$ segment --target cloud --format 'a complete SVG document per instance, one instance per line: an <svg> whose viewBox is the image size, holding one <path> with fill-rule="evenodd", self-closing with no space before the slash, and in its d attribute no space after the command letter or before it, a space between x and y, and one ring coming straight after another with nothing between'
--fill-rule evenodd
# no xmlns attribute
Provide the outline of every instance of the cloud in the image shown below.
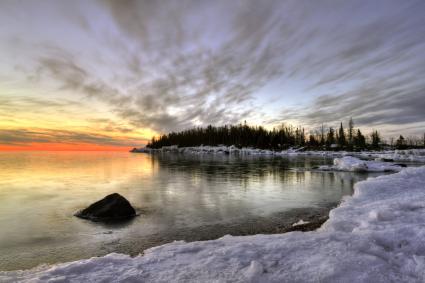
<svg viewBox="0 0 425 283"><path fill-rule="evenodd" d="M59 82L60 89L73 91L108 104L119 117L125 119L134 127L147 127L161 132L186 128L195 125L234 123L246 119L246 115L254 112L254 107L250 104L253 93L280 74L281 66L276 58L280 40L269 40L280 26L276 24L277 14L273 12L273 6L265 5L253 13L253 6L233 5L231 13L227 12L228 22L225 26L225 36L220 35L214 43L207 37L219 31L214 29L206 36L199 36L203 29L197 30L196 26L201 23L200 12L204 13L209 6L195 2L169 2L165 3L132 1L119 2L115 1L101 2L101 7L110 12L112 22L124 37L111 43L107 36L105 48L109 48L118 57L122 59L115 71L109 66L105 66L114 78L112 82L99 77L96 71L99 67L83 62L71 52L59 47L44 50L44 54L38 60L38 68L44 77L52 78ZM225 6L212 4L216 12L225 12ZM201 27L209 29L210 23ZM253 16L254 20L244 20Z"/></svg>
<svg viewBox="0 0 425 283"><path fill-rule="evenodd" d="M99 129L106 132L113 132L125 134L132 133L134 132L134 128L129 127L121 123L118 123L110 119L102 118L97 118L95 119L88 119L88 123L89 122L95 125L91 128L94 130L99 130Z"/></svg>
<svg viewBox="0 0 425 283"><path fill-rule="evenodd" d="M283 107L280 117L271 120L274 124L290 118L310 127L318 126L323 123L335 124L341 121L347 121L349 117L353 117L359 126L375 127L386 127L391 125L403 132L403 125L423 122L423 127L417 127L417 134L422 134L425 129L425 83L418 75L425 72L425 57L421 51L425 46L425 18L421 16L425 10L424 3L415 1L399 6L390 1L365 4L361 0L351 13L340 13L346 16L341 23L333 22L334 28L319 30L311 38L318 50L314 57L305 51L303 59L297 60L291 68L291 78L304 78L304 91L315 96L313 100L298 107ZM352 25L353 20L356 21L360 12L363 17L363 22ZM318 28L324 28L319 24Z"/></svg>
<svg viewBox="0 0 425 283"><path fill-rule="evenodd" d="M292 119L311 126L323 123L333 123L353 117L358 125L406 125L425 121L423 111L425 86L421 77L425 70L425 56L422 51L425 46L425 5L423 1L323 1L319 2L293 1L159 1L95 1L89 5L84 2L74 2L80 9L71 9L58 24L68 27L75 38L76 47L61 41L46 40L32 46L40 50L31 54L31 59L37 62L31 75L41 82L55 80L58 90L81 98L87 103L98 102L105 104L124 124L101 124L103 129L122 133L140 128L149 128L159 132L176 131L196 125L227 124L268 116L270 124ZM283 86L298 83L299 92L293 94L277 89L282 95L271 104L263 103L259 94L266 95L263 88L273 82ZM300 107L286 107L285 97L291 96L308 96ZM281 112L276 115L269 110L280 106Z"/></svg>
<svg viewBox="0 0 425 283"><path fill-rule="evenodd" d="M363 80L362 85L356 88L330 95L322 95L318 97L308 106L304 106L297 109L288 109L282 113L281 119L291 118L315 126L325 123L335 124L340 121L347 121L349 117L353 117L357 125L362 126L377 127L387 125L391 125L398 126L421 122L425 123L425 87L425 82L421 81L412 80L412 78L396 77L387 80L383 79L372 78ZM418 134L425 130L425 126L418 127Z"/></svg>
<svg viewBox="0 0 425 283"><path fill-rule="evenodd" d="M31 110L37 109L41 110L42 109L55 109L57 110L62 108L75 107L81 107L82 105L80 102L67 99L46 99L27 96L16 96L11 97L0 97L0 108L1 112L14 112L19 111L23 109L33 109Z"/></svg>
<svg viewBox="0 0 425 283"><path fill-rule="evenodd" d="M144 139L133 139L126 137L119 137L90 133L79 132L75 131L58 130L36 129L37 128L29 130L23 129L15 129L11 130L3 129L0 132L0 140L3 145L25 146L31 143L43 143L47 144L52 143L73 144L77 145L83 143L112 146L137 146L148 141Z"/></svg>

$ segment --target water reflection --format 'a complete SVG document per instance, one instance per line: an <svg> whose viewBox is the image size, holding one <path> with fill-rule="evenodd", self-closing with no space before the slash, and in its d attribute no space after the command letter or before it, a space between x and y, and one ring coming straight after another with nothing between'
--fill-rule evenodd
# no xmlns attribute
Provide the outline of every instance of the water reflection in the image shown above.
<svg viewBox="0 0 425 283"><path fill-rule="evenodd" d="M120 252L137 253L148 247L177 239L194 240L215 238L227 234L244 234L258 232L273 232L274 228L291 222L295 218L308 213L312 214L335 205L343 195L351 194L354 182L367 178L366 174L319 172L310 169L315 166L329 164L332 160L312 157L292 158L211 156L186 156L175 154L161 154L155 155L101 152L86 153L52 152L36 152L4 153L0 154L0 269L28 268L44 262L56 262L101 255L114 251ZM122 225L93 223L72 217L74 212L112 192L117 192L127 197L142 215Z"/></svg>

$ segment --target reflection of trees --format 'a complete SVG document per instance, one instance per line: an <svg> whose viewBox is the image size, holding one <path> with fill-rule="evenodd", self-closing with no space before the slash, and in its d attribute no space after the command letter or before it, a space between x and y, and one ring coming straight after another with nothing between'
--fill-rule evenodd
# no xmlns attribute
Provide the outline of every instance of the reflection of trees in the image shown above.
<svg viewBox="0 0 425 283"><path fill-rule="evenodd" d="M355 182L366 179L370 175L351 172L326 172L310 169L318 166L332 163L332 159L309 157L286 158L282 157L251 156L213 155L193 155L173 153L156 153L148 156L152 165L155 169L155 184L149 185L155 189L145 193L163 210L171 210L167 212L162 212L172 214L180 210L194 215L195 218L202 214L204 218L213 218L221 221L231 215L249 214L253 207L251 200L257 198L266 201L274 194L279 198L297 202L312 201L319 205L325 205L330 202L339 201L341 196L351 194ZM171 217L169 225L175 225L176 218ZM300 192L295 194L294 189Z"/></svg>
<svg viewBox="0 0 425 283"><path fill-rule="evenodd" d="M268 178L276 183L288 182L294 176L303 174L290 171L288 162L280 158L217 156L208 156L169 154L153 154L150 161L153 168L158 168L155 172L155 184L151 185L155 190L144 191L141 197L144 199L149 198L157 208L159 206L164 219L167 214L167 226L179 225L179 217L174 213L189 214L194 223L198 219L209 222L219 222L228 221L233 217L245 217L250 214L253 207L250 200L259 194L258 189L262 189L261 184Z"/></svg>
<svg viewBox="0 0 425 283"><path fill-rule="evenodd" d="M289 158L262 156L204 155L187 155L171 153L160 153L151 155L152 167L156 166L160 167L160 171L164 171L170 174L185 174L189 177L196 177L203 178L207 181L240 182L240 183L257 182L261 182L267 178L282 183L301 183L305 182L306 174L313 174L310 169L318 165L329 164L329 159L305 157ZM347 185L352 187L355 182L366 179L370 174L347 172L314 172L314 178L320 177L322 185L328 185L333 184L338 181L343 185Z"/></svg>
<svg viewBox="0 0 425 283"><path fill-rule="evenodd" d="M245 188L251 183L256 182L260 183L266 180L283 184L301 184L306 182L306 177L311 182L320 183L321 186L327 188L340 188L342 194L351 194L354 183L366 179L370 174L350 172L322 172L309 170L315 166L331 163L329 159L306 157L289 158L261 156L204 155L187 155L171 153L160 153L151 155L152 165L160 167L159 174L166 174L169 176L183 176L188 179L195 178L200 179L204 182L216 184L217 182L230 183L241 186Z"/></svg>
<svg viewBox="0 0 425 283"><path fill-rule="evenodd" d="M375 176L376 174L352 172L330 172L312 171L312 177L313 181L318 179L320 182L322 187L332 187L336 190L340 190L341 195L345 195L352 194L353 190L354 184L358 182L366 179L371 176Z"/></svg>
<svg viewBox="0 0 425 283"><path fill-rule="evenodd" d="M266 178L279 176L279 181L283 182L287 181L288 175L282 173L289 170L292 167L303 167L304 163L300 164L290 163L286 159L273 157L215 155L189 155L171 154L153 154L152 159L158 163L162 170L166 170L170 173L178 172L192 176L201 176L208 181L215 181L219 180L245 183L249 181L261 181ZM304 174L300 173L298 177Z"/></svg>

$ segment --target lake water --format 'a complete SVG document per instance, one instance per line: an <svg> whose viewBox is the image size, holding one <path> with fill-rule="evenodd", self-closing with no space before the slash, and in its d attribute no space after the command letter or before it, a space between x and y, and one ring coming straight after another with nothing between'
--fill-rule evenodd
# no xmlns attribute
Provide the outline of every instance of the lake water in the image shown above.
<svg viewBox="0 0 425 283"><path fill-rule="evenodd" d="M274 157L190 156L175 154L134 154L123 152L0 152L0 270L8 270L28 268L44 263L55 263L104 255L111 252L120 252L135 255L150 247L176 240L192 241L218 238L226 234L241 235L260 233L275 233L301 219L311 219L337 205L343 196L351 194L354 182L367 178L371 174L314 171L311 167L332 163L332 159L307 157L290 158ZM141 215L121 225L94 223L74 217L75 212L113 192L118 192L127 198Z"/></svg>

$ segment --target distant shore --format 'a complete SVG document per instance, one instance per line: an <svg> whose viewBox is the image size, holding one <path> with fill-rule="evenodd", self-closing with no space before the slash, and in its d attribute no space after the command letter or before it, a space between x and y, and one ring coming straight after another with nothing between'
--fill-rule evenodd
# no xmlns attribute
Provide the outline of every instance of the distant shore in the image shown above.
<svg viewBox="0 0 425 283"><path fill-rule="evenodd" d="M315 150L308 150L304 147L294 148L290 148L286 150L271 150L245 147L239 148L233 145L231 146L223 146L225 145L214 146L180 147L176 145L171 146L166 146L156 149L146 147L142 148L134 148L129 152L136 153L162 153L166 152L186 154L217 154L240 155L253 155L276 156L312 156L333 157L354 156L362 159L383 161L412 162L425 162L425 149L388 150L372 151L337 151Z"/></svg>

